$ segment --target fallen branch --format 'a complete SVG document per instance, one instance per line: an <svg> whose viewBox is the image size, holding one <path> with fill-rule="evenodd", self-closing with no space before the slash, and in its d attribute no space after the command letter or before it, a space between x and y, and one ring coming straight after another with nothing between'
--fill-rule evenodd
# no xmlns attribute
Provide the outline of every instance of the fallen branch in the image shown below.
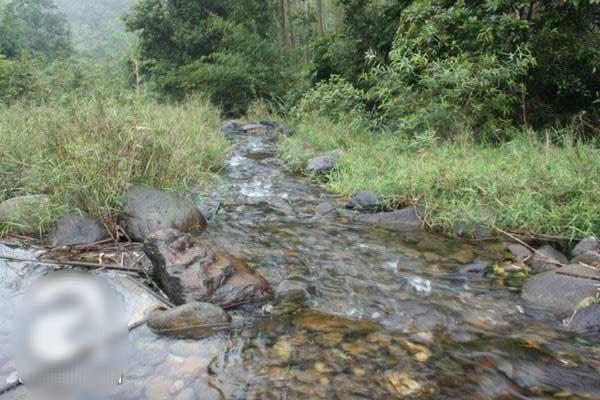
<svg viewBox="0 0 600 400"><path fill-rule="evenodd" d="M13 262L21 262L42 264L64 266L81 267L94 270L101 269L114 270L118 271L125 272L139 273L141 271L137 269L110 264L103 265L101 264L85 262L75 261L65 261L45 260L31 259L15 257L4 256L0 256L0 259Z"/></svg>

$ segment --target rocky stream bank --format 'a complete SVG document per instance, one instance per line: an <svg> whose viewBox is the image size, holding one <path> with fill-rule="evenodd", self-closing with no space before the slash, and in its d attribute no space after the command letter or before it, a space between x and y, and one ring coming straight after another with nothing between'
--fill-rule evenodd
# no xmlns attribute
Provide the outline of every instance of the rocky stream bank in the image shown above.
<svg viewBox="0 0 600 400"><path fill-rule="evenodd" d="M114 399L335 398L481 398L600 397L600 349L597 344L600 313L594 301L598 282L598 241L591 237L579 243L567 257L548 245L533 248L513 241L476 242L452 240L424 230L418 207L389 211L378 195L360 191L349 202L323 190L306 177L290 175L276 155L278 130L288 134L290 128L266 122L250 125L227 122L222 130L238 146L224 169L222 184L185 198L146 187L131 187L120 226L138 246L125 247L115 259L132 252L125 264L138 267L143 278L146 272L178 308L152 313L147 325L131 332L131 366L124 375L124 383L115 388ZM87 216L69 216L59 221L48 236L48 243L60 247L102 242L109 234L101 224ZM0 295L3 300L1 320L10 321L10 305L17 301L23 288L40 273L37 265L0 261ZM30 214L22 207L45 207L43 195L0 204L0 219L16 219ZM333 170L341 151L321 155L308 163L305 173L310 176ZM0 377L10 380L13 370L6 340L0 339ZM120 293L125 304L139 304L139 292ZM4 395L8 398L28 398L25 391L16 390ZM4 246L4 253L22 255L20 250ZM6 337L7 323L1 324L0 337ZM28 258L41 254L26 252Z"/></svg>

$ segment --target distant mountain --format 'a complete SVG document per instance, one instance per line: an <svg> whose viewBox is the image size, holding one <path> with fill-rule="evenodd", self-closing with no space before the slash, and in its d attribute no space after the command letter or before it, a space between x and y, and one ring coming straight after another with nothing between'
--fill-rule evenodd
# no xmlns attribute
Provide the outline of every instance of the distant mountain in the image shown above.
<svg viewBox="0 0 600 400"><path fill-rule="evenodd" d="M71 24L75 49L96 58L117 57L126 55L135 39L135 35L126 32L120 17L137 0L54 0L55 4L66 14Z"/></svg>

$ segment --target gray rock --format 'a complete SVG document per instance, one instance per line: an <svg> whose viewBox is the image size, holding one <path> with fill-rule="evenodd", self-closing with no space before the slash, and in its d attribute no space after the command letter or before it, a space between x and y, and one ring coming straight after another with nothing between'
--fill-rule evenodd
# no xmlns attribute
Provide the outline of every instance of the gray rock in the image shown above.
<svg viewBox="0 0 600 400"><path fill-rule="evenodd" d="M556 250L552 247L547 245L540 248L535 252L529 262L530 267L534 273L538 273L558 268L563 264L564 265L568 264L567 258L560 252Z"/></svg>
<svg viewBox="0 0 600 400"><path fill-rule="evenodd" d="M29 195L12 198L0 203L0 225L6 225L12 232L23 234L32 234L39 233L39 229L41 225L50 215L50 201L48 197L44 195Z"/></svg>
<svg viewBox="0 0 600 400"><path fill-rule="evenodd" d="M226 135L233 135L238 134L242 132L242 130L239 124L234 121L228 121L223 124L221 131Z"/></svg>
<svg viewBox="0 0 600 400"><path fill-rule="evenodd" d="M328 152L322 154L310 160L309 161L307 166L304 171L305 175L311 175L326 174L330 172L336 168L344 153L339 149Z"/></svg>
<svg viewBox="0 0 600 400"><path fill-rule="evenodd" d="M382 196L374 194L370 192L366 191L360 191L354 195L352 199L346 206L346 208L367 212L374 212L380 210L384 207L384 200Z"/></svg>
<svg viewBox="0 0 600 400"><path fill-rule="evenodd" d="M224 308L230 308L238 305L263 300L269 293L269 286L262 276L253 272L242 262L224 251L195 240L191 236L172 229L168 229L156 232L147 238L144 244L144 251L152 262L155 277L161 287L174 303L179 304L195 302L207 302L219 305Z"/></svg>
<svg viewBox="0 0 600 400"><path fill-rule="evenodd" d="M155 333L161 335L175 337L192 337L198 339L209 336L229 325L231 318L228 313L218 306L208 303L194 302L163 311L155 311L148 317L147 324L150 329Z"/></svg>
<svg viewBox="0 0 600 400"><path fill-rule="evenodd" d="M122 225L132 239L143 241L146 237L159 230L173 228L185 232L202 232L206 227L206 220L198 208L190 202L173 193L166 192L145 186L133 186L128 189L122 220Z"/></svg>
<svg viewBox="0 0 600 400"><path fill-rule="evenodd" d="M527 301L541 307L544 307L564 317L569 316L582 301L597 294L597 281L558 274L554 271L546 271L532 277L527 280L522 289L522 297ZM564 272L579 275L596 277L600 277L600 272L580 265L569 265L560 269L560 272Z"/></svg>
<svg viewBox="0 0 600 400"><path fill-rule="evenodd" d="M571 252L571 257L576 257L580 255L589 251L596 251L600 248L598 239L592 236L582 240L575 246Z"/></svg>
<svg viewBox="0 0 600 400"><path fill-rule="evenodd" d="M318 205L315 209L315 218L321 218L326 216L331 217L335 217L339 215L336 205L331 202L323 202Z"/></svg>
<svg viewBox="0 0 600 400"><path fill-rule="evenodd" d="M286 124L281 124L277 126L276 131L280 132L286 136L290 137L291 136L295 133L293 128L290 126Z"/></svg>
<svg viewBox="0 0 600 400"><path fill-rule="evenodd" d="M276 122L268 120L262 120L258 122L261 126L269 128L270 130L274 130L278 128L279 126Z"/></svg>
<svg viewBox="0 0 600 400"><path fill-rule="evenodd" d="M533 253L533 252L526 247L520 244L509 244L508 247L508 251L509 251L511 255L513 260L523 262L528 260L532 257Z"/></svg>
<svg viewBox="0 0 600 400"><path fill-rule="evenodd" d="M396 231L411 231L420 230L423 228L423 224L413 207L409 207L401 210L390 212L384 212L369 214L360 214L354 217L354 220L361 222Z"/></svg>
<svg viewBox="0 0 600 400"><path fill-rule="evenodd" d="M52 227L48 237L48 241L51 246L67 246L79 244L86 244L99 242L110 238L109 232L106 228L98 219L85 215L80 215L76 214L63 217Z"/></svg>
<svg viewBox="0 0 600 400"><path fill-rule="evenodd" d="M600 304L593 304L578 311L569 323L567 327L570 331L585 335L591 335L595 336L600 335Z"/></svg>
<svg viewBox="0 0 600 400"><path fill-rule="evenodd" d="M596 266L600 265L600 254L596 251L588 251L586 252L581 254L571 260L572 265L573 264L577 264L581 263L586 264L592 266Z"/></svg>
<svg viewBox="0 0 600 400"><path fill-rule="evenodd" d="M279 284L275 290L275 297L278 302L297 302L305 300L307 296L307 285L304 283L292 280L282 280Z"/></svg>

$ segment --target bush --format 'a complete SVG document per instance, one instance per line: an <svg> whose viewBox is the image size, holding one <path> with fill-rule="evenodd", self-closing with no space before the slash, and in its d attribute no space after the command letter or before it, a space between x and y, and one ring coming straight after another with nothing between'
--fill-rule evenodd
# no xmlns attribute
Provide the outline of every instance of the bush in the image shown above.
<svg viewBox="0 0 600 400"><path fill-rule="evenodd" d="M312 89L305 93L293 110L293 114L299 118L310 115L316 115L329 118L335 121L349 118L356 119L361 119L366 117L366 110L364 102L365 96L363 91L354 87L353 85L337 75L333 75L328 81L319 83Z"/></svg>
<svg viewBox="0 0 600 400"><path fill-rule="evenodd" d="M35 80L28 64L20 61L7 59L0 54L0 103L9 104L20 99L30 97L36 86Z"/></svg>
<svg viewBox="0 0 600 400"><path fill-rule="evenodd" d="M77 97L61 105L53 104L30 107L19 103L0 111L0 173L0 200L24 194L48 194L55 205L68 205L100 218L112 227L122 206L122 197L127 187L133 184L145 184L164 189L176 190L205 183L228 152L228 144L220 132L219 112L203 100L193 99L179 106L160 105L151 101L138 101L125 97L102 98Z"/></svg>
<svg viewBox="0 0 600 400"><path fill-rule="evenodd" d="M490 1L483 4L466 0L426 0L413 3L403 10L389 62L379 65L368 77L369 99L390 127L412 135L432 131L446 137L465 130L476 132L479 139L506 139L504 132L510 124L533 123L536 127L565 122L578 113L589 111L591 116L597 118L595 102L600 92L600 82L596 69L600 62L600 32L594 16L600 5L593 1L536 2ZM597 119L591 125L600 123Z"/></svg>

